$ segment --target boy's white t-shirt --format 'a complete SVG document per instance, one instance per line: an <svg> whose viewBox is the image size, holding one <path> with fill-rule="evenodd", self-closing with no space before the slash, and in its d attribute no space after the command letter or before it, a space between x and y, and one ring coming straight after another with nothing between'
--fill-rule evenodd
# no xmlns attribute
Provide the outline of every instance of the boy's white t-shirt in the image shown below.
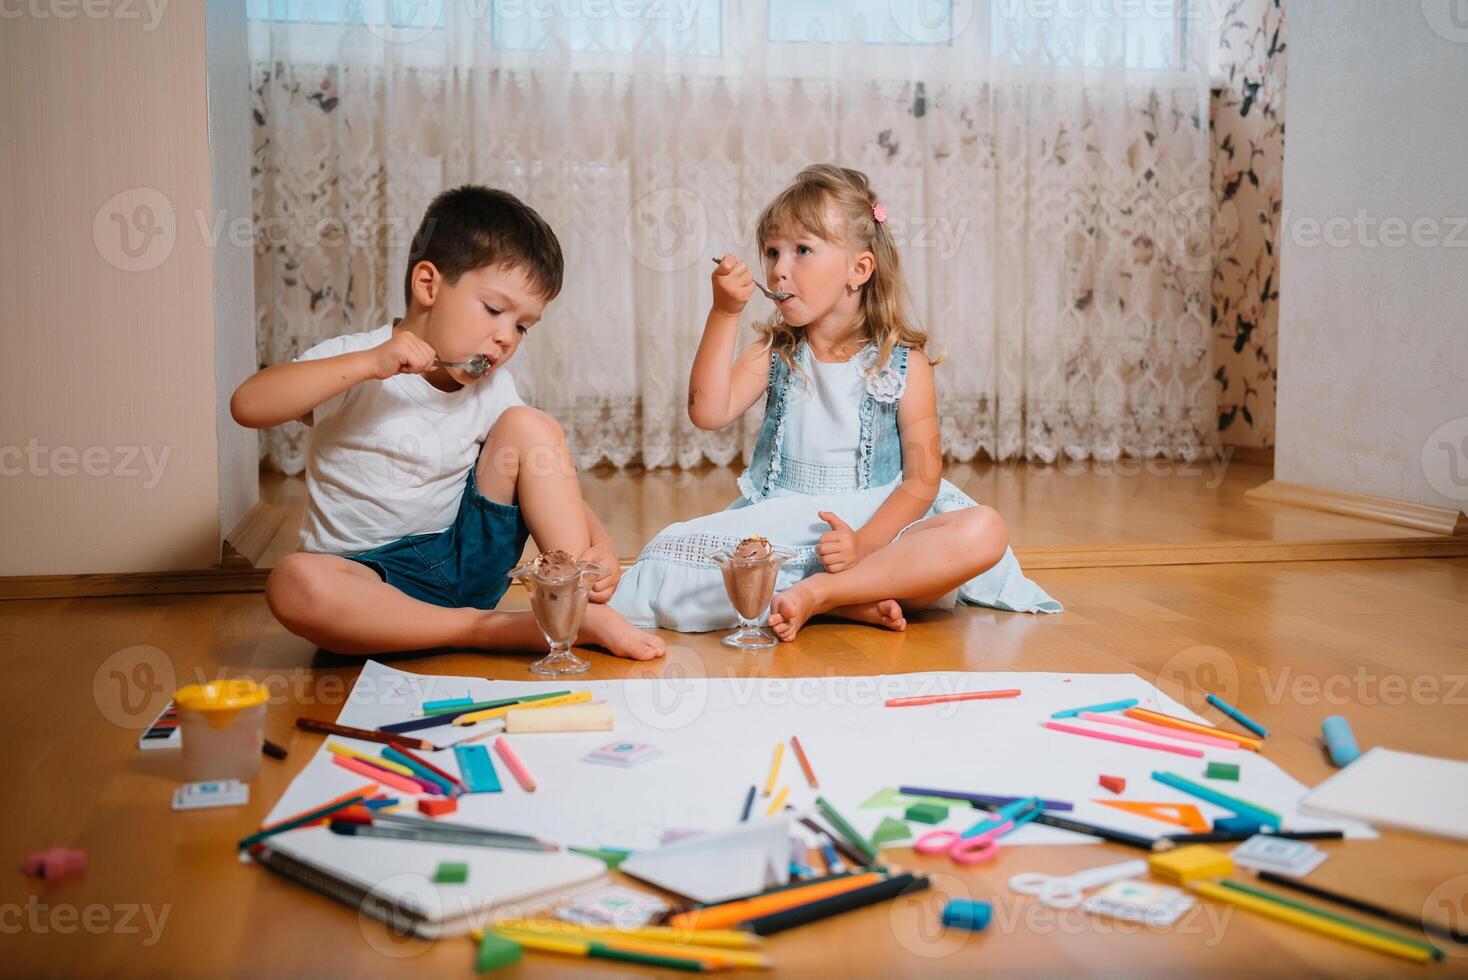
<svg viewBox="0 0 1468 980"><path fill-rule="evenodd" d="M439 390L418 374L400 374L387 379L362 382L316 407L312 413L312 431L306 473L308 501L299 541L300 551L343 554L369 550L410 534L442 531L453 524L468 477L491 427L508 407L524 405L507 370L499 367L488 377L451 393ZM300 362L375 348L391 338L391 322L374 330L327 339L298 356Z"/></svg>

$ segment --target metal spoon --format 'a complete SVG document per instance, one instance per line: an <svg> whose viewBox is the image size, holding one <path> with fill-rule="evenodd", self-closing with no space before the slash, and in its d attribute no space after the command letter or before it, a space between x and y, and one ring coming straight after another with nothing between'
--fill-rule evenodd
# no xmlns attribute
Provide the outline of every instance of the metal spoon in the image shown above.
<svg viewBox="0 0 1468 980"><path fill-rule="evenodd" d="M780 302L789 298L794 294L784 291L772 291L755 279L754 284L765 296L774 301ZM721 258L714 257L712 260L716 265L721 263Z"/></svg>
<svg viewBox="0 0 1468 980"><path fill-rule="evenodd" d="M435 359L434 366L459 368L471 376L477 378L481 377L489 370L492 365L488 358L482 354L476 354L466 361L458 362Z"/></svg>

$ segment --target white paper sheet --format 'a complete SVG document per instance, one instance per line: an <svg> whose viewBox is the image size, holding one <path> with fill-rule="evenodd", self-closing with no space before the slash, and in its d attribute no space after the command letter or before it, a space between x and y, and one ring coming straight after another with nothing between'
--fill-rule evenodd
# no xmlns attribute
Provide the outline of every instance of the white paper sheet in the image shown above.
<svg viewBox="0 0 1468 980"><path fill-rule="evenodd" d="M508 738L539 784L533 795L522 791L496 757L504 793L463 796L455 820L536 834L569 846L654 848L666 829L718 830L736 823L751 783L763 788L776 741L786 741L779 783L790 788L789 802L806 814L819 791L865 834L901 810L860 809L880 788L910 785L1004 795L1033 795L1074 802L1074 818L1150 836L1183 831L1177 827L1090 802L1115 796L1096 783L1101 773L1127 778L1123 799L1195 803L1208 820L1229 812L1153 781L1152 770L1167 770L1282 813L1289 829L1343 828L1352 838L1375 834L1359 822L1303 816L1298 808L1307 788L1260 754L1203 747L1205 758L1192 758L1046 730L1039 724L1057 710L1135 697L1145 708L1205 721L1134 674L1098 674L943 672L847 677L525 681L412 674L369 661L338 719L341 724L368 729L407 718L422 701L468 695L480 700L556 690L586 691L614 705L615 732L524 734ZM333 764L323 747L281 797L269 819L302 811L361 785L362 778ZM588 751L616 739L652 743L664 754L628 770L579 761ZM883 707L888 698L1019 687L1020 697L900 708ZM1091 843L1090 838L1033 824L1006 838L1006 844ZM798 736L819 779L820 790L809 788L787 741ZM1239 782L1206 780L1202 775L1209 759L1240 764ZM441 745L470 732L447 725L411 733ZM941 827L966 828L982 814L956 806ZM454 753L442 750L429 756L439 767L456 772ZM332 736L335 740L376 754L381 746ZM759 796L752 812L763 815L771 800ZM915 835L931 828L913 823Z"/></svg>

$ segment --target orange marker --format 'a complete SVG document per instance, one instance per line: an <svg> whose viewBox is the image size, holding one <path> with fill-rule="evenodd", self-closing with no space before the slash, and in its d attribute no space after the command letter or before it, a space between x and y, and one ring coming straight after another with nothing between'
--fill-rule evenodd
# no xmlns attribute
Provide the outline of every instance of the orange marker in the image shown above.
<svg viewBox="0 0 1468 980"><path fill-rule="evenodd" d="M496 750L517 781L526 792L534 792L536 788L536 782L504 737L500 736L496 739L494 744Z"/></svg>
<svg viewBox="0 0 1468 980"><path fill-rule="evenodd" d="M1189 721L1169 715L1138 707L1125 710L1122 715L1133 719L1197 734L1226 739L1236 743L1242 747L1256 752L1260 751L1261 741L1256 738Z"/></svg>
<svg viewBox="0 0 1468 980"><path fill-rule="evenodd" d="M960 701L1017 697L1022 693L1018 688L965 693L959 694L946 694L898 698L885 701L884 707L916 706Z"/></svg>
<svg viewBox="0 0 1468 980"><path fill-rule="evenodd" d="M791 743L798 760L810 787L814 789L819 788L817 780L806 754L797 736L792 736Z"/></svg>
<svg viewBox="0 0 1468 980"><path fill-rule="evenodd" d="M853 875L756 897L703 908L673 916L667 924L675 928L697 930L730 928L744 921L803 905L818 900L832 897L882 881L882 876L874 872Z"/></svg>

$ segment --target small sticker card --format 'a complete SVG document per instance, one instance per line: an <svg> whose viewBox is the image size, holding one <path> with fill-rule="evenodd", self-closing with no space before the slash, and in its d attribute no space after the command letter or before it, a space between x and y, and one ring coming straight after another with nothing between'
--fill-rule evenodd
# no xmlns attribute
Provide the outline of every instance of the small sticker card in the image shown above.
<svg viewBox="0 0 1468 980"><path fill-rule="evenodd" d="M1128 921L1140 922L1156 926L1170 926L1195 904L1195 899L1177 888L1162 886L1136 880L1124 880L1112 883L1087 899L1082 906L1085 911Z"/></svg>
<svg viewBox="0 0 1468 980"><path fill-rule="evenodd" d="M1306 875L1326 859L1328 853L1307 842L1261 834L1250 838L1229 854L1236 865L1277 873L1291 877L1302 877Z"/></svg>
<svg viewBox="0 0 1468 980"><path fill-rule="evenodd" d="M637 928L648 924L669 910L669 906L656 896L621 886L610 886L581 896L556 911L557 917L565 921L592 926L609 926L625 929Z"/></svg>
<svg viewBox="0 0 1468 980"><path fill-rule="evenodd" d="M176 789L172 801L172 809L181 810L244 805L249 799L249 786L237 780L186 783Z"/></svg>
<svg viewBox="0 0 1468 980"><path fill-rule="evenodd" d="M584 756L583 761L628 768L644 763L661 754L659 750L650 744L629 742L614 742L596 749Z"/></svg>

